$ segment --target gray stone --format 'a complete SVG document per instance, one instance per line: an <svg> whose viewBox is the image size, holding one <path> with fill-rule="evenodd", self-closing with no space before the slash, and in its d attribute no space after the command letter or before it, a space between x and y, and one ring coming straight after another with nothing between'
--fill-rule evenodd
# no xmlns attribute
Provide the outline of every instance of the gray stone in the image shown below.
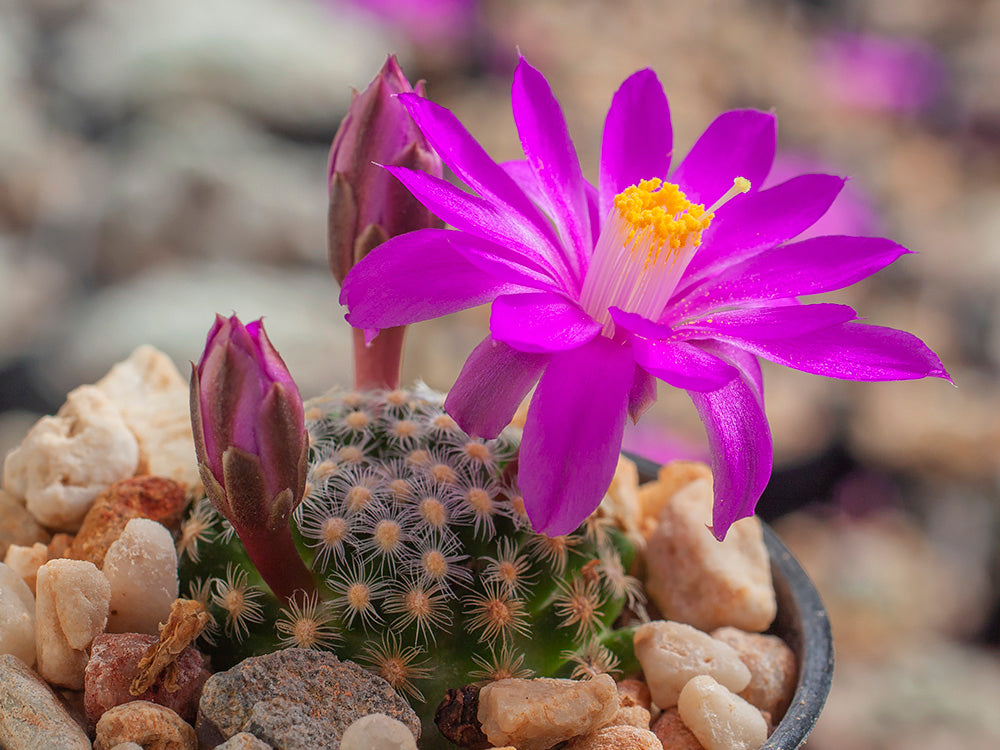
<svg viewBox="0 0 1000 750"><path fill-rule="evenodd" d="M200 744L213 747L243 730L281 750L293 750L337 746L345 730L358 718L374 713L381 713L404 722L416 738L420 733L420 722L412 708L383 680L349 661L342 661L333 655L304 649L287 649L273 653L249 658L229 670L213 675L205 684L200 702L196 728Z"/></svg>
<svg viewBox="0 0 1000 750"><path fill-rule="evenodd" d="M0 746L7 750L91 750L91 744L85 733L75 722L48 685L19 659L11 655L0 655Z"/></svg>

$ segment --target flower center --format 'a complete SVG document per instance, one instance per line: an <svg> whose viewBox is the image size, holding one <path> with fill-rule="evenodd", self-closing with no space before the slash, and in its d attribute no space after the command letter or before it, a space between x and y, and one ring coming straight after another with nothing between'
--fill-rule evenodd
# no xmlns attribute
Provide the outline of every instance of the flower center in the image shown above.
<svg viewBox="0 0 1000 750"><path fill-rule="evenodd" d="M598 240L582 290L581 303L585 311L604 325L603 334L611 337L615 331L608 308L615 307L651 320L658 319L674 291L680 278L701 242L702 233L709 226L716 210L737 195L750 189L749 181L739 176L731 189L709 208L691 202L677 186L657 179L643 180L618 194Z"/></svg>

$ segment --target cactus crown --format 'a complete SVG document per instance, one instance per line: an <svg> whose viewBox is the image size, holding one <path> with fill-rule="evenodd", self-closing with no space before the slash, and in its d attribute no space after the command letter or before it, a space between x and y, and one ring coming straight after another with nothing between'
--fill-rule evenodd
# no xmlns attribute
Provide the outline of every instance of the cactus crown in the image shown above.
<svg viewBox="0 0 1000 750"><path fill-rule="evenodd" d="M595 516L570 535L549 537L532 533L516 485L517 432L510 429L494 440L470 439L443 410L439 396L418 391L332 392L305 404L310 451L306 496L292 517L292 532L301 556L317 577L318 594L284 605L262 583L229 525L206 501L195 504L185 523L179 544L182 579L190 595L205 603L213 619L202 640L220 667L248 656L290 646L329 650L367 666L409 698L424 719L446 690L475 680L534 674L582 676L615 668L612 624L626 607L642 615L641 586L626 574L633 550L613 525Z"/></svg>

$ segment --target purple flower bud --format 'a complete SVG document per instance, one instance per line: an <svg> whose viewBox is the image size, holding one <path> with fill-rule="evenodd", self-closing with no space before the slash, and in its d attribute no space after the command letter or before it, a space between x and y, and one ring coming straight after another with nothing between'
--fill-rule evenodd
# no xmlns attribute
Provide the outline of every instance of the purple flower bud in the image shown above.
<svg viewBox="0 0 1000 750"><path fill-rule="evenodd" d="M329 202L328 243L330 264L334 275L341 284L348 271L372 249L391 237L417 229L442 226L441 222L427 209L394 177L379 165L400 166L421 170L438 177L443 173L441 161L397 98L396 94L414 92L423 96L422 81L413 89L403 74L394 56L389 56L380 72L362 94L355 93L352 103L332 143L329 162Z"/></svg>
<svg viewBox="0 0 1000 750"><path fill-rule="evenodd" d="M304 496L308 450L308 439L301 396L282 359L267 337L259 320L244 326L235 315L227 319L217 315L198 366L192 365L191 396L192 427L200 472L208 497L238 533L256 567L277 595L288 597L295 589L311 590L312 580L294 549L288 526L290 515Z"/></svg>

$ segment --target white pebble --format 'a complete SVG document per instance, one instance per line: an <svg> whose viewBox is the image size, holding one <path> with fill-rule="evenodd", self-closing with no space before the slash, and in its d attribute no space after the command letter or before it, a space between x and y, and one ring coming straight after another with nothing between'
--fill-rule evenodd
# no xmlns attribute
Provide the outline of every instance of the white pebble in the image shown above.
<svg viewBox="0 0 1000 750"><path fill-rule="evenodd" d="M189 407L189 385L168 356L152 346L144 345L134 350L127 359L114 365L106 375L95 384L118 408L124 421L138 442L143 472L156 476L167 477L185 485L190 496L202 491L194 446Z"/></svg>
<svg viewBox="0 0 1000 750"><path fill-rule="evenodd" d="M29 547L12 544L8 547L4 563L17 573L28 586L34 595L38 569L48 561L48 546L39 542Z"/></svg>
<svg viewBox="0 0 1000 750"><path fill-rule="evenodd" d="M370 714L355 721L346 729L341 739L340 750L416 750L417 746L414 736L408 727L400 721L383 714Z"/></svg>
<svg viewBox="0 0 1000 750"><path fill-rule="evenodd" d="M70 393L65 403L55 416L42 417L31 429L20 445L7 455L3 469L3 487L11 494L24 499L29 512L44 526L64 531L76 531L97 495L117 480L132 476L138 467L139 449L136 439L124 422L118 410L100 390L92 386L81 386Z"/></svg>
<svg viewBox="0 0 1000 750"><path fill-rule="evenodd" d="M767 738L767 723L760 711L709 676L694 677L682 690L678 703L678 710L682 720L706 750L759 750Z"/></svg>
<svg viewBox="0 0 1000 750"><path fill-rule="evenodd" d="M35 599L29 587L16 571L4 564L0 563L0 653L13 655L19 658L29 667L34 664L36 654L35 639Z"/></svg>
<svg viewBox="0 0 1000 750"><path fill-rule="evenodd" d="M688 625L666 621L654 621L640 626L634 634L635 654L643 669L653 702L662 709L676 705L681 691L690 679L699 675L709 675L733 691L739 691L747 686L751 678L750 671L732 647Z"/></svg>
<svg viewBox="0 0 1000 750"><path fill-rule="evenodd" d="M111 613L108 624L108 632L129 632L157 635L159 623L167 621L171 605L178 595L177 558L172 536L164 526L149 519L137 518L129 521L119 538L110 546L105 557L103 569L111 588Z"/></svg>
<svg viewBox="0 0 1000 750"><path fill-rule="evenodd" d="M80 691L84 684L84 672L88 659L86 650L95 636L104 631L110 606L111 590L107 580L94 563L60 558L48 562L38 570L36 605L36 653L39 673L50 683Z"/></svg>

